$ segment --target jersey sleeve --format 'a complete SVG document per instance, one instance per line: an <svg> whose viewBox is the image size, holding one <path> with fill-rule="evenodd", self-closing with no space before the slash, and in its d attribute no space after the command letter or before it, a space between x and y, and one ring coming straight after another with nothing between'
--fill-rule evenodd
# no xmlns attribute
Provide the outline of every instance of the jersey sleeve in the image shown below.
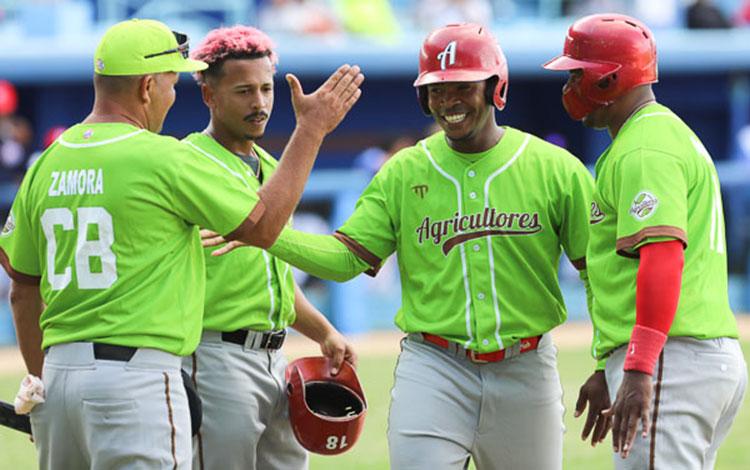
<svg viewBox="0 0 750 470"><path fill-rule="evenodd" d="M28 205L28 190L33 173L29 172L24 179L15 199L7 220L0 236L0 262L10 277L18 282L29 284L39 284L41 277L41 265L36 244L37 239L31 225L31 214Z"/></svg>
<svg viewBox="0 0 750 470"><path fill-rule="evenodd" d="M356 205L355 211L337 232L335 236L355 254L373 268L368 274L374 275L384 260L396 250L396 232L390 210L389 204L393 204L395 200L390 193L392 184L393 167L388 165L379 171L360 197Z"/></svg>
<svg viewBox="0 0 750 470"><path fill-rule="evenodd" d="M585 257L587 247L590 216L594 190L594 184L593 177L582 163L576 159L571 171L569 180L565 188L566 192L562 198L560 234L561 243L567 255L570 260L577 260Z"/></svg>
<svg viewBox="0 0 750 470"><path fill-rule="evenodd" d="M181 159L173 193L174 211L189 222L215 231L223 235L229 234L239 226L246 217L254 223L258 221L265 211L265 206L257 194L242 177L218 160L203 155L184 144L179 145L184 145L185 157Z"/></svg>
<svg viewBox="0 0 750 470"><path fill-rule="evenodd" d="M629 257L637 257L637 249L647 241L677 239L687 246L687 176L685 166L675 157L665 153L641 149L625 156L619 164L615 180L617 220L617 236L616 247L618 254Z"/></svg>

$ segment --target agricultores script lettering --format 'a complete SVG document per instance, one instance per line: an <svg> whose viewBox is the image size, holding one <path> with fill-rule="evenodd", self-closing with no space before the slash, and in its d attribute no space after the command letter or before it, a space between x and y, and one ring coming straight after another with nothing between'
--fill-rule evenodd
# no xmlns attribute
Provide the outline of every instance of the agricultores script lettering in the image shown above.
<svg viewBox="0 0 750 470"><path fill-rule="evenodd" d="M539 213L519 212L500 212L493 208L485 208L482 212L466 215L460 215L457 211L452 218L434 221L428 216L424 218L416 230L416 234L420 245L430 240L436 245L442 244L443 255L447 255L455 246L466 241L487 236L530 235L537 233L543 228L539 221Z"/></svg>
<svg viewBox="0 0 750 470"><path fill-rule="evenodd" d="M604 220L605 216L601 210L597 202L591 202L590 221L590 225L596 224Z"/></svg>

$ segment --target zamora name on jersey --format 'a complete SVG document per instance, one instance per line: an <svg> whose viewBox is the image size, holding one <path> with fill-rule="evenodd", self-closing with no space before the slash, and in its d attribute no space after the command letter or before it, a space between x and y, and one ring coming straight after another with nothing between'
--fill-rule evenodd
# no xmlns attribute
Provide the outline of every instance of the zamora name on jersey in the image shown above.
<svg viewBox="0 0 750 470"><path fill-rule="evenodd" d="M495 235L528 235L536 233L542 230L542 226L539 224L538 213L499 212L494 208L485 208L483 212L461 216L457 211L452 218L432 222L429 216L425 217L416 231L420 245L431 237L435 245L440 244L446 235L452 234L445 241L442 247L443 253L447 255L454 246L472 239ZM475 230L488 228L497 230Z"/></svg>
<svg viewBox="0 0 750 470"><path fill-rule="evenodd" d="M55 171L51 173L52 180L49 188L48 195L52 197L59 196L81 195L88 194L103 194L103 179L102 168L97 169L85 169L61 171L62 172Z"/></svg>

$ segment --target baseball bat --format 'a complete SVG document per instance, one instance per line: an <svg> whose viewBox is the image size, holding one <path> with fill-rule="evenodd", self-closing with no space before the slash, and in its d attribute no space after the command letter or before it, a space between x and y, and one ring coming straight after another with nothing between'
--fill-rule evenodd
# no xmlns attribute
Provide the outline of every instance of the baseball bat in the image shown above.
<svg viewBox="0 0 750 470"><path fill-rule="evenodd" d="M0 400L0 425L8 427L24 433L31 434L31 430L30 419L28 415L17 415L13 404Z"/></svg>

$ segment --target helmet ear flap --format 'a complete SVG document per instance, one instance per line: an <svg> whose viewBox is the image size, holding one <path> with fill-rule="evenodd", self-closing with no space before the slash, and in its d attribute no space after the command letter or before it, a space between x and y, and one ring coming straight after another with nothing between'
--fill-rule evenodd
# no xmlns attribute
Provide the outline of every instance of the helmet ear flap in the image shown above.
<svg viewBox="0 0 750 470"><path fill-rule="evenodd" d="M427 87L428 86L425 85L416 87L417 97L423 112L426 116L430 116L431 112L429 108L428 101Z"/></svg>
<svg viewBox="0 0 750 470"><path fill-rule="evenodd" d="M494 107L495 106L494 99L495 91L499 81L499 77L495 76L492 76L485 81L486 86L485 89L485 99L486 103Z"/></svg>

